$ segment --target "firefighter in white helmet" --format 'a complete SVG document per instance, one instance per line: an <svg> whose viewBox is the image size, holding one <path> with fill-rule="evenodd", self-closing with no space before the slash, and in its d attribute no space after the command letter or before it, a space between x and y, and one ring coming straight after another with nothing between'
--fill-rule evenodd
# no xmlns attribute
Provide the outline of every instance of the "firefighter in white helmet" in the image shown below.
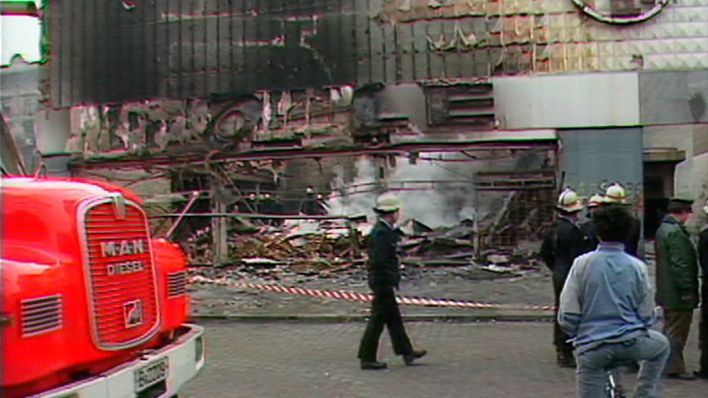
<svg viewBox="0 0 708 398"><path fill-rule="evenodd" d="M574 214L583 209L584 207L581 199L573 189L566 188L559 196L556 208L560 211L569 214Z"/></svg>
<svg viewBox="0 0 708 398"><path fill-rule="evenodd" d="M619 183L614 183L606 188L605 195L605 202L611 204L627 204L628 198L627 192L625 188Z"/></svg>
<svg viewBox="0 0 708 398"><path fill-rule="evenodd" d="M593 211L606 202L606 199L604 195L596 194L590 197L588 201L587 207Z"/></svg>
<svg viewBox="0 0 708 398"><path fill-rule="evenodd" d="M629 206L630 202L626 188L619 183L615 182L606 188L604 199L604 205L622 205ZM633 221L629 236L625 243L625 252L636 257L640 257L639 253L641 234L641 222L637 217L633 216Z"/></svg>
<svg viewBox="0 0 708 398"><path fill-rule="evenodd" d="M592 249L590 240L579 224L579 215L584 208L582 199L573 189L567 188L559 195L556 207L558 214L558 221L552 233L544 240L541 250L541 257L553 273L553 283L556 308L559 303L559 297L570 269L575 258ZM558 323L556 310L554 321L554 331L553 340L556 350L558 365L562 367L575 367L572 344L567 342L568 337L561 329Z"/></svg>

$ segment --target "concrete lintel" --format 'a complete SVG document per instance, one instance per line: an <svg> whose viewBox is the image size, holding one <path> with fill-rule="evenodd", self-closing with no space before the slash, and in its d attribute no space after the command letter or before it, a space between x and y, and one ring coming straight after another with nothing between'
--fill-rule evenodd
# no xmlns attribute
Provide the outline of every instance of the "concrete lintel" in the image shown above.
<svg viewBox="0 0 708 398"><path fill-rule="evenodd" d="M454 131L430 133L428 134L417 133L407 134L404 133L395 135L391 137L393 143L397 144L402 143L415 143L419 144L432 141L437 142L448 142L452 144L459 144L467 142L485 143L486 142L507 142L530 141L558 141L558 136L555 129L502 130L472 131L462 132L460 128Z"/></svg>
<svg viewBox="0 0 708 398"><path fill-rule="evenodd" d="M686 160L686 152L675 148L645 148L643 152L643 162L648 163L658 162L679 163Z"/></svg>

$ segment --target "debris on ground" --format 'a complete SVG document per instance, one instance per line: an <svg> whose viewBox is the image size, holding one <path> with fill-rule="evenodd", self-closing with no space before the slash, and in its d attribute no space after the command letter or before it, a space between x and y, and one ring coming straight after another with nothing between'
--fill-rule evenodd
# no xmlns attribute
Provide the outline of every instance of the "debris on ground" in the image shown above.
<svg viewBox="0 0 708 398"><path fill-rule="evenodd" d="M296 283L308 278L344 278L361 282L365 281L366 248L368 235L373 225L363 222L353 223L348 220L289 220L277 226L270 225L242 227L237 231L230 230L228 235L229 263L213 266L212 261L212 242L209 227L196 231L188 240L186 248L194 273L206 276L218 274L240 279L256 279L262 281L280 281L284 279ZM464 222L457 226L433 229L415 220L409 220L402 224L401 230L405 234L399 246L404 277L414 278L425 271L447 272L451 269L459 270L456 276L473 279L508 278L521 276L526 272L540 270L541 264L535 257L535 247L520 245L514 248L500 248L481 250L476 241L476 226L469 222Z"/></svg>

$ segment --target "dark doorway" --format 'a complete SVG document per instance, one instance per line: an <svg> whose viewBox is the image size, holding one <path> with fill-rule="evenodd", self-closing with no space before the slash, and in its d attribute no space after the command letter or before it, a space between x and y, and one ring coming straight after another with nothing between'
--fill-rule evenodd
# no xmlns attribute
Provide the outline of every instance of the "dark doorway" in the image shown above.
<svg viewBox="0 0 708 398"><path fill-rule="evenodd" d="M644 166L644 235L645 239L653 239L658 228L667 210L668 199L674 194L674 177L676 161L645 161Z"/></svg>

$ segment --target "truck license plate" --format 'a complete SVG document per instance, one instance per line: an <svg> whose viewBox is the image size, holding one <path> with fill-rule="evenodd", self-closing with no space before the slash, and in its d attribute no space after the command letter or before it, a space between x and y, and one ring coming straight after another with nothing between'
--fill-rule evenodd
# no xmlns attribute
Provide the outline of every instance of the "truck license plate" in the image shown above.
<svg viewBox="0 0 708 398"><path fill-rule="evenodd" d="M168 357L163 357L163 358L144 366L135 371L135 391L140 392L157 383L161 382L167 378L168 370Z"/></svg>

